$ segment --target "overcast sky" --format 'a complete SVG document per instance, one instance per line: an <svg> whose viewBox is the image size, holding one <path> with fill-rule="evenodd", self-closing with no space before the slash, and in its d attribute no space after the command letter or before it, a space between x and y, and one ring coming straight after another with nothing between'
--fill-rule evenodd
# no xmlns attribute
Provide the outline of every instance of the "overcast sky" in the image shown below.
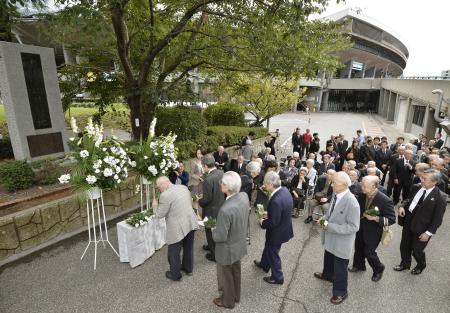
<svg viewBox="0 0 450 313"><path fill-rule="evenodd" d="M337 12L349 7L357 7L361 8L363 14L372 18L396 32L392 35L398 35L399 39L407 46L410 54L404 74L404 76L439 76L442 70L450 70L450 0L348 0L344 3L336 4L336 0L331 0L326 12L321 15L326 16Z"/></svg>

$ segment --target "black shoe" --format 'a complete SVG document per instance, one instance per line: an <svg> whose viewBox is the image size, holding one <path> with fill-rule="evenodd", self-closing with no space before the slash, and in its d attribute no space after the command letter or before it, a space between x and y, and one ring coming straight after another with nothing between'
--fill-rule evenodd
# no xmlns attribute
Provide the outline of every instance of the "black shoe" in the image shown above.
<svg viewBox="0 0 450 313"><path fill-rule="evenodd" d="M415 267L411 272L411 274L416 275L418 275L422 273L423 269L421 269L417 267Z"/></svg>
<svg viewBox="0 0 450 313"><path fill-rule="evenodd" d="M353 273L355 272L362 271L366 271L366 268L359 268L354 266L350 268L348 268L348 271Z"/></svg>
<svg viewBox="0 0 450 313"><path fill-rule="evenodd" d="M268 276L270 277L264 277L263 280L268 283L271 284L277 284L281 285L285 282L283 281L278 281L280 282L275 281L272 277Z"/></svg>
<svg viewBox="0 0 450 313"><path fill-rule="evenodd" d="M325 278L323 275L324 274L320 272L316 272L312 275L314 275L314 277L319 278L317 279L328 281L328 282L332 282L332 280L330 279Z"/></svg>
<svg viewBox="0 0 450 313"><path fill-rule="evenodd" d="M382 272L376 273L374 273L371 279L373 280L371 281L378 282L382 278L384 270L385 270L385 266L383 264L383 267L381 271Z"/></svg>
<svg viewBox="0 0 450 313"><path fill-rule="evenodd" d="M166 278L167 278L173 281L180 281L182 277L181 275L177 278L173 277L173 276L170 271L166 271L165 274Z"/></svg>
<svg viewBox="0 0 450 313"><path fill-rule="evenodd" d="M406 266L402 264L401 264L399 265L398 265L393 268L395 270L393 271L398 271L409 270L410 268L410 266Z"/></svg>
<svg viewBox="0 0 450 313"><path fill-rule="evenodd" d="M213 262L216 262L215 258L211 253L207 253L209 254L206 254L206 259Z"/></svg>
<svg viewBox="0 0 450 313"><path fill-rule="evenodd" d="M185 269L181 269L182 273L183 272L188 276L192 276L193 275L191 270L191 272L186 271Z"/></svg>
<svg viewBox="0 0 450 313"><path fill-rule="evenodd" d="M202 246L202 249L206 251L210 251L210 249L208 245L206 244Z"/></svg>
<svg viewBox="0 0 450 313"><path fill-rule="evenodd" d="M311 223L313 219L312 216L308 216L307 219L305 219L304 223L307 224Z"/></svg>
<svg viewBox="0 0 450 313"><path fill-rule="evenodd" d="M260 261L254 260L254 265L259 268L261 269L266 273L268 273L268 270L265 270L262 266Z"/></svg>

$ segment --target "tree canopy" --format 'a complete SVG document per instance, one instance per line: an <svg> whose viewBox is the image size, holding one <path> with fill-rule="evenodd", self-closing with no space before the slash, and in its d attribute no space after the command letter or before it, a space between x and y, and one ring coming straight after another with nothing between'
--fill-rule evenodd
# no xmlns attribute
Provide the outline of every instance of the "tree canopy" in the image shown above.
<svg viewBox="0 0 450 313"><path fill-rule="evenodd" d="M191 71L198 68L202 75L213 77L226 72L257 74L261 76L282 77L290 79L301 77L314 77L318 70L333 72L339 65L337 54L348 46L349 41L337 23L309 19L311 14L322 12L329 0L281 0L277 1L259 0L145 0L106 0L93 2L85 0L60 0L66 6L52 18L55 37L83 61L78 64L68 66L65 70L82 79L88 73L95 73L89 84L83 82L82 87L106 85L107 95L119 93L129 105L133 133L137 138L141 134L145 137L156 108L175 86L185 83ZM136 118L140 118L140 128L133 124Z"/></svg>

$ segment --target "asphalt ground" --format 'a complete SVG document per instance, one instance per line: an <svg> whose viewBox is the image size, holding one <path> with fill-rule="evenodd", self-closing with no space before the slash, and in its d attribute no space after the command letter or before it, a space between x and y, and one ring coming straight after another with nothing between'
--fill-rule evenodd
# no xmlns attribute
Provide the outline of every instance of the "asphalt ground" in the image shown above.
<svg viewBox="0 0 450 313"><path fill-rule="evenodd" d="M216 265L205 259L201 246L206 242L204 232L200 230L196 232L194 276L184 276L181 282L173 282L166 279L163 275L168 268L166 246L157 252L142 265L133 269L126 263L121 263L111 249L99 247L97 270L93 271L93 251L89 250L85 259L79 260L87 242L87 232L71 238L4 267L0 269L0 313L76 312L199 312L221 312L226 310L215 307L211 300L217 296ZM400 262L399 246L401 235L401 226L393 225L394 239L388 246L380 246L378 250L380 258L387 267L382 280L376 283L371 281L372 270L360 273L349 273L349 297L343 304L336 306L330 303L332 284L315 279L312 272L322 270L323 249L320 243L320 229L310 224L305 225L302 218L293 220L295 238L283 245L280 253L285 277L285 284L280 286L269 285L261 280L266 274L253 266L253 260L260 258L264 243L264 231L258 226L255 215L251 215L251 243L248 247L248 254L242 261L242 290L241 301L232 312L376 312L445 313L450 312L449 237L450 216L446 214L442 225L427 247L427 267L421 275L413 276L407 271L398 273L391 269ZM377 132L386 133L386 129L378 122L365 116L346 113L322 113L309 115L290 113L272 119L271 125L281 131L281 138L287 138L296 126L319 132L324 143L330 133L344 133L349 140L358 128L370 129L372 133ZM117 249L116 224L110 223L110 240ZM389 130L388 138L394 138L397 134Z"/></svg>

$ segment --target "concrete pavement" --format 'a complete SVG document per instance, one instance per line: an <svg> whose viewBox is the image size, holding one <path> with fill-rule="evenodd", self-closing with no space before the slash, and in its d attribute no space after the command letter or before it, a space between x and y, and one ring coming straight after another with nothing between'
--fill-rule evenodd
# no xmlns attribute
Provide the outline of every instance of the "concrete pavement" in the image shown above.
<svg viewBox="0 0 450 313"><path fill-rule="evenodd" d="M168 267L165 247L140 266L132 270L127 263L121 263L110 249L99 248L97 271L93 272L93 250L89 251L84 260L79 259L87 242L87 234L82 234L2 268L0 274L0 313L81 312L85 313L96 312L220 312L228 310L216 308L211 301L217 294L216 272L215 264L206 260L201 247L205 242L204 231L197 231L195 245L195 267L193 277L184 276L181 282L170 282L163 276ZM378 250L386 269L383 279L378 284L371 281L371 269L363 273L349 273L349 299L340 306L334 306L329 301L331 294L331 284L315 279L311 273L322 270L323 250L320 243L320 230L315 226L303 224L303 218L293 219L295 238L281 248L285 284L281 286L269 285L262 281L265 274L253 266L253 259L259 259L264 245L264 232L257 224L255 215L251 216L251 244L247 255L242 262L242 290L241 303L231 312L363 312L422 313L435 312L450 313L450 282L449 267L450 247L448 243L450 218L447 213L443 224L426 249L428 266L421 275L413 276L406 271L399 273L393 271L392 267L400 262L399 248L401 227L394 225L394 240L387 246L380 246ZM274 128L280 128L282 138L286 139L298 124L304 130L308 124L312 131L319 131L323 145L330 133L343 132L349 140L357 128L377 126L376 122L362 115L327 113L312 114L310 124L303 114L289 113L270 120ZM116 227L111 223L110 240L117 247ZM397 135L385 134L392 138Z"/></svg>

